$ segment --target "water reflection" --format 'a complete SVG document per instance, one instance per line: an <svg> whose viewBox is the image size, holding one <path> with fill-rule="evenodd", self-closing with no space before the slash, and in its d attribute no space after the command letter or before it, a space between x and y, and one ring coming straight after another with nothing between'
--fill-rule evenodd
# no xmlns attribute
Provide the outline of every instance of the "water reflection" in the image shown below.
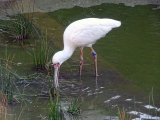
<svg viewBox="0 0 160 120"><path fill-rule="evenodd" d="M122 107L124 104L126 110L129 114L133 115L134 120L143 119L158 119L160 118L156 115L158 114L160 108L155 107L150 105L144 105L148 102L148 98L140 93L141 94L137 94L135 93L134 92L135 96L132 95L133 93L131 94L122 90L118 90L115 88L113 83L111 83L111 84L113 88L111 90L110 87L107 85L103 85L102 87L101 83L98 82L98 80L101 81L101 77L100 80L98 77L90 79L86 79L90 82L88 83L83 79L87 77L80 76L77 76L73 79L78 78L75 80L79 79L79 84L78 84L72 79L67 80L63 81L63 84L66 84L65 88L68 88L70 93L72 94L71 97L80 97L81 101L82 99L83 109L83 115L88 117L83 119L98 119L105 120L109 118L115 119L119 119L117 117L110 115L112 116L108 116L109 113L108 112L109 110L116 114L117 110L117 107ZM63 92L69 94L66 96L70 96L70 94L65 90L67 89L63 89ZM151 109L152 111L149 115L148 113ZM139 112L135 111L136 109L140 110ZM120 83L123 84L127 84L125 81L124 83ZM157 114L155 114L154 110L156 110L156 112ZM62 81L59 83L62 84ZM103 110L104 108L105 110L105 111Z"/></svg>

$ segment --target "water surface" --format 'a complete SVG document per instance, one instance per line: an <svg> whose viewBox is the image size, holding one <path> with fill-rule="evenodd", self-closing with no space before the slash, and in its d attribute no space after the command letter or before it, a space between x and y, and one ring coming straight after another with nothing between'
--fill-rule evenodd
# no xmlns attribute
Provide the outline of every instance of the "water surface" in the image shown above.
<svg viewBox="0 0 160 120"><path fill-rule="evenodd" d="M111 4L103 3L103 4L85 8L76 6L70 9L61 9L54 12L44 13L35 13L35 26L43 31L48 30L48 35L53 38L51 42L51 47L54 53L55 52L63 49L62 37L64 29L72 22L79 19L91 17L106 18L110 18L122 21L122 26L113 30L100 40L93 46L98 55L98 71L100 76L96 78L94 77L93 62L93 58L89 48L84 48L84 65L82 73L82 76L78 76L79 54L79 49L76 50L71 58L61 66L60 77L60 88L63 94L61 98L65 108L69 103L71 98L79 98L82 102L82 115L87 117L83 119L96 120L103 120L113 118L117 119L117 105L121 107L124 106L127 112L136 113L131 111L138 111L153 116L159 116L159 112L160 104L159 100L160 96L160 90L159 86L160 82L160 40L160 9L153 10L158 7L155 5L137 5L133 7L127 6L123 4ZM22 117L24 119L29 119L33 118L38 120L41 118L46 116L48 111L49 97L31 96L36 94L44 88L42 83L34 82L30 84L17 84L20 88L24 89L24 93L29 96L23 96L27 99L25 103L26 105L23 110L23 105L10 106L12 116L18 117L17 111L24 110ZM12 54L16 53L15 63L22 63L18 66L15 65L16 72L23 75L34 72L33 68L32 57L27 52L31 53L31 49L30 45L26 45L25 49L15 44L10 44L7 49ZM155 107L151 113L149 109L144 106L147 105L152 105ZM1 46L1 54L4 55L4 50L6 47ZM154 105L152 100L150 99L150 91L154 97ZM134 116L135 117L140 118L139 114ZM32 43L34 47L34 42Z"/></svg>

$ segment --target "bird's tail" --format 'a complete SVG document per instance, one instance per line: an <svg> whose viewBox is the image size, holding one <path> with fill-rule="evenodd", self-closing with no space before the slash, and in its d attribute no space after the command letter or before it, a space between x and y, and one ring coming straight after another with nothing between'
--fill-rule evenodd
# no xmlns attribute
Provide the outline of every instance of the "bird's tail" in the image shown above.
<svg viewBox="0 0 160 120"><path fill-rule="evenodd" d="M116 27L120 27L121 25L121 21L115 21L115 25Z"/></svg>
<svg viewBox="0 0 160 120"><path fill-rule="evenodd" d="M116 20L112 19L103 19L103 23L108 26L111 26L112 28L116 28L121 26L121 21Z"/></svg>

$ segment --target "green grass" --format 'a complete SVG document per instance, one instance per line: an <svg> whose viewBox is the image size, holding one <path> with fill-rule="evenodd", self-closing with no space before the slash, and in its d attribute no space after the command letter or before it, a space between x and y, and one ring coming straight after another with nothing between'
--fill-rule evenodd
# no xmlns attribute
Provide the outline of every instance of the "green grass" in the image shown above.
<svg viewBox="0 0 160 120"><path fill-rule="evenodd" d="M14 100L13 96L14 92L14 86L13 88L14 84L14 80L13 76L14 76L11 71L12 71L11 66L12 60L14 59L14 55L12 56L8 55L7 50L6 48L5 55L5 59L1 60L3 59L0 59L0 66L1 82L2 94L3 104L8 104L8 103L12 104Z"/></svg>
<svg viewBox="0 0 160 120"><path fill-rule="evenodd" d="M49 60L49 56L48 58L49 54L49 44L47 36L47 32L46 30L46 34L41 36L40 38L41 40L40 44L37 48L33 49L33 61L34 65L37 70L41 70L48 69L46 67Z"/></svg>
<svg viewBox="0 0 160 120"><path fill-rule="evenodd" d="M8 21L11 21L9 22L5 22L4 24L0 24L0 33L10 37L14 40L11 41L15 41L21 44L21 45L25 45L23 44L27 41L23 41L25 40L32 37L37 31L34 25L33 24L33 19L34 15L33 12L30 12L31 11L31 7L27 8L30 9L27 11L29 11L28 13L24 14L23 13L23 7L22 3L18 2L20 3L16 2L18 3L12 5L11 9L16 10L17 12L17 14L12 15L14 16L9 16L9 15L6 10L6 14L12 19ZM19 4L21 5L18 5Z"/></svg>
<svg viewBox="0 0 160 120"><path fill-rule="evenodd" d="M26 44L25 43L25 41L24 40L32 37L36 30L35 27L32 22L31 18L29 16L31 15L24 15L20 13L19 13L16 15L12 16L12 21L11 19L10 23L2 24L0 25L1 33L2 34L6 35L4 36L8 36L14 39L12 41L14 42L15 41L21 44L22 45Z"/></svg>
<svg viewBox="0 0 160 120"><path fill-rule="evenodd" d="M62 109L61 102L60 104L59 96L56 96L55 99L53 99L51 93L50 94L50 107L49 116L49 120L65 120L64 117L64 113Z"/></svg>
<svg viewBox="0 0 160 120"><path fill-rule="evenodd" d="M23 43L23 40L28 38L32 36L32 32L34 27L32 23L33 22L29 20L29 17L27 18L23 15L20 13L13 17L15 20L12 21L12 26L10 27L11 31L12 35L13 33L13 38L14 38L18 41L22 41Z"/></svg>
<svg viewBox="0 0 160 120"><path fill-rule="evenodd" d="M67 110L62 109L62 105L61 105L59 93L56 94L56 97L55 95L53 100L53 95L50 90L50 107L49 116L49 120L65 120L64 115L66 112L67 114L65 115L69 115L69 116L71 120L75 120L82 119L81 110L81 108L80 110L82 104L78 104L78 99L74 99L70 101L72 102L70 103Z"/></svg>
<svg viewBox="0 0 160 120"><path fill-rule="evenodd" d="M2 86L4 87L2 87L2 91L4 95L5 97L6 95L6 99L7 101L6 102L10 104L12 104L12 103L14 100L13 95L14 91L13 84L14 82L11 78L10 74L8 74L5 78L4 76L3 82L4 82Z"/></svg>
<svg viewBox="0 0 160 120"><path fill-rule="evenodd" d="M78 99L73 99L68 107L67 112L69 114L70 118L77 119L80 117L81 117L81 109L80 109L82 104L78 104Z"/></svg>

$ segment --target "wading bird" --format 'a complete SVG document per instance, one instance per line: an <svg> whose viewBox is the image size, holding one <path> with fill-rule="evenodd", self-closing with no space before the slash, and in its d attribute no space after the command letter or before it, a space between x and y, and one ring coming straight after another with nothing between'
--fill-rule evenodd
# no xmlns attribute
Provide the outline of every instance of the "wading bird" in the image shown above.
<svg viewBox="0 0 160 120"><path fill-rule="evenodd" d="M82 68L83 62L83 47L90 47L92 55L93 55L94 59L95 72L95 76L98 76L97 67L97 55L92 46L98 40L103 37L113 28L119 27L121 24L121 22L116 20L110 19L105 19L107 18L102 19L96 18L88 18L84 19L78 20L70 24L65 30L63 36L64 49L63 50L56 53L54 55L52 59L52 60L54 67L54 81L55 87L59 87L58 79L59 75L59 69L61 64L65 61L71 57L75 49L78 47L80 48L80 60L79 75L81 75Z"/></svg>

